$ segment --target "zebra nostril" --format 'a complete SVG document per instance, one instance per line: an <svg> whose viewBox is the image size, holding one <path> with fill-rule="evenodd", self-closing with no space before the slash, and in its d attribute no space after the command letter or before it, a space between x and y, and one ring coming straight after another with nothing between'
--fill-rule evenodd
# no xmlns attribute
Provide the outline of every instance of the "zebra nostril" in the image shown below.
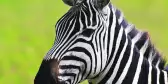
<svg viewBox="0 0 168 84"><path fill-rule="evenodd" d="M57 84L66 84L66 82L65 81L61 81Z"/></svg>

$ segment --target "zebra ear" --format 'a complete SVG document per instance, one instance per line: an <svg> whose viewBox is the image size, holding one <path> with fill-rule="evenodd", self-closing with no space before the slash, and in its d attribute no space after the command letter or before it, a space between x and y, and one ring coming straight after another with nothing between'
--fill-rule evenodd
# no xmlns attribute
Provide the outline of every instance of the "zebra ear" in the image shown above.
<svg viewBox="0 0 168 84"><path fill-rule="evenodd" d="M94 5L95 3L96 7L101 8L105 7L110 1L111 0L94 0Z"/></svg>
<svg viewBox="0 0 168 84"><path fill-rule="evenodd" d="M70 6L74 6L75 1L73 0L63 0L64 3Z"/></svg>

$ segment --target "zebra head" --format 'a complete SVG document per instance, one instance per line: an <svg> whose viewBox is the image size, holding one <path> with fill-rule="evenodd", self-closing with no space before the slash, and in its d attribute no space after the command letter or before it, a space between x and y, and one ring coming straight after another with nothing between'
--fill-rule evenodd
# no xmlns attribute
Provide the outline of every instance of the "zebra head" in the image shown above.
<svg viewBox="0 0 168 84"><path fill-rule="evenodd" d="M108 5L110 0L78 0L80 1L74 0L63 0L64 3L69 5L72 6L68 12L60 18L56 24L56 39L53 46L49 51L45 57L42 63L38 73L36 76L35 80L35 84L77 84L82 81L86 79L92 78L98 75L103 69L102 67L105 67L105 62L104 60L104 64L102 65L96 60L97 56L101 58L97 58L98 59L102 58L94 52L97 52L102 54L106 52L100 52L100 48L99 41L98 39L103 38L107 29L104 15L103 11L104 7ZM103 33L103 35L100 34Z"/></svg>

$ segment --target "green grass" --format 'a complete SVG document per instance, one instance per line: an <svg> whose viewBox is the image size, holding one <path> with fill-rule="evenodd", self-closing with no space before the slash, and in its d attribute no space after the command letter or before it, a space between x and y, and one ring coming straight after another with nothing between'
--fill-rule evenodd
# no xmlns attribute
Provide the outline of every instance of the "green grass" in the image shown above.
<svg viewBox="0 0 168 84"><path fill-rule="evenodd" d="M62 0L1 0L0 3L0 68L0 84L33 84L33 80L39 67L43 57L46 53L51 47L53 43L55 34L55 30L54 26L56 22L69 8L68 6L63 4ZM149 32L153 41L153 42L167 60L168 52L167 53L168 48L168 1L166 0L112 0L118 8L122 9L127 19L128 20L136 25L137 27ZM85 82L81 84L86 84Z"/></svg>

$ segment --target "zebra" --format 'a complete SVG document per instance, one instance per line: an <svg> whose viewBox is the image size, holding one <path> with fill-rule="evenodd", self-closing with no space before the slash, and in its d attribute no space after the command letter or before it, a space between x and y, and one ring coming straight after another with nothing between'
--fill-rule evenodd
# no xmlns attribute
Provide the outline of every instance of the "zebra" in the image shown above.
<svg viewBox="0 0 168 84"><path fill-rule="evenodd" d="M109 0L93 0L67 1L63 0L67 4L71 4L69 5L73 7L56 23L56 39L53 46L47 54L43 60L38 73L37 74L34 81L35 84L77 84L86 79L87 79L94 84L114 84L112 83L121 84L125 83L128 84L149 84L153 83L162 84L167 84L167 72L152 65L142 54L131 39L126 33L124 28L119 24L114 13L115 11L114 9L110 10L111 13L109 19L113 22L109 24L106 20L107 18L104 12L105 9L109 9L109 4L111 4ZM146 51L141 51L142 53Z"/></svg>

